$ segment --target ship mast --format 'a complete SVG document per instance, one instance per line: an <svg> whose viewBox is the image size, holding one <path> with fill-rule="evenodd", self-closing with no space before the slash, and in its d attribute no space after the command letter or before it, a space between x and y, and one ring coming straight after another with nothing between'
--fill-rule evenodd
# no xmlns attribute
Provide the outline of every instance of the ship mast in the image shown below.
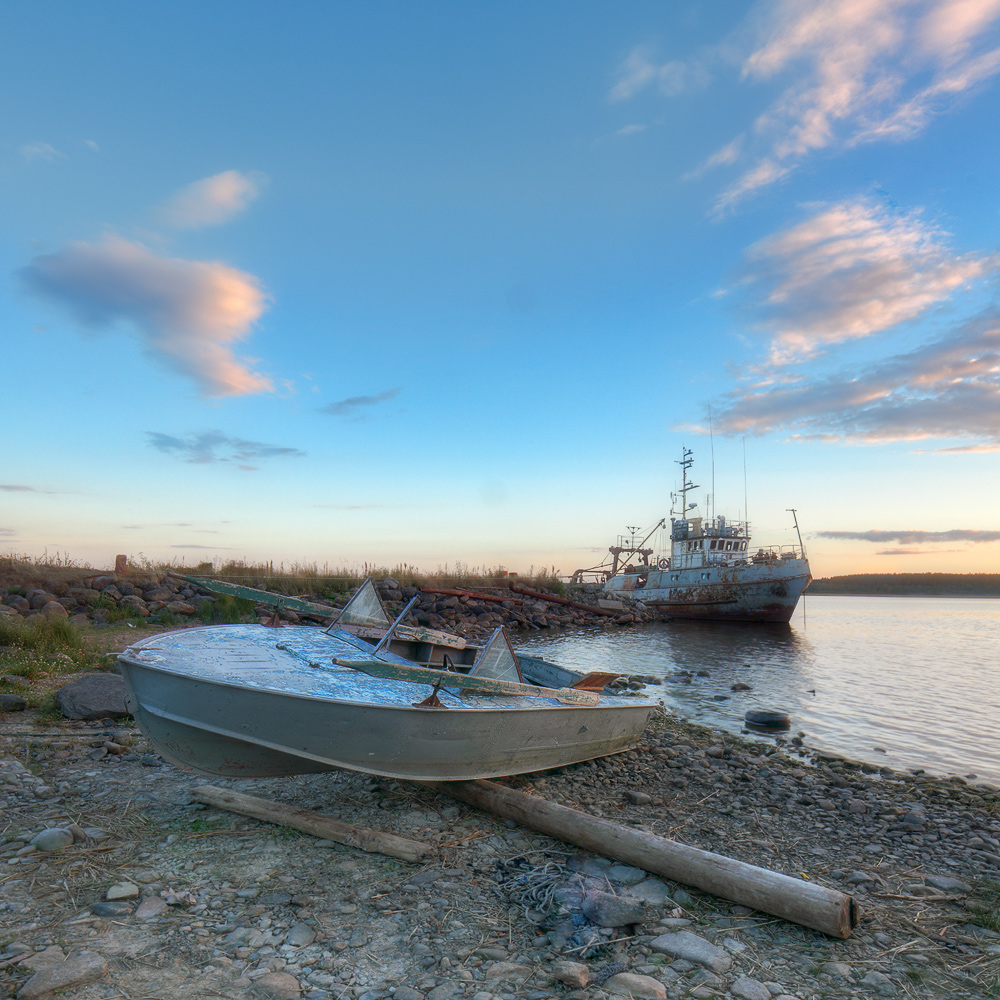
<svg viewBox="0 0 1000 1000"><path fill-rule="evenodd" d="M680 491L681 503L680 511L671 510L672 520L674 514L678 514L681 519L686 518L686 513L689 508L686 499L688 492L700 488L698 485L688 482L687 474L689 469L693 463L692 450L682 447L682 460L675 462L682 466L682 486ZM672 496L676 499L676 493ZM692 507L697 505L691 504Z"/></svg>

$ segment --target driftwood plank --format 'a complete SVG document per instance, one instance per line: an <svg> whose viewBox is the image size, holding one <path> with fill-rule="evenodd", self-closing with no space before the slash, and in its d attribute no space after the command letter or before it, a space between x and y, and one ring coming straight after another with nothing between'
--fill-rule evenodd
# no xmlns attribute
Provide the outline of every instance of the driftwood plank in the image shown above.
<svg viewBox="0 0 1000 1000"><path fill-rule="evenodd" d="M564 841L753 908L820 931L834 937L847 939L860 916L855 901L843 893L645 832L634 830L490 781L478 780L457 782L420 782L426 787L504 817Z"/></svg>
<svg viewBox="0 0 1000 1000"><path fill-rule="evenodd" d="M209 805L279 825L290 827L326 839L357 848L370 853L377 853L410 862L418 862L434 852L434 847L391 834L347 824L331 818L271 801L211 785L201 785L192 789L192 795L196 800Z"/></svg>

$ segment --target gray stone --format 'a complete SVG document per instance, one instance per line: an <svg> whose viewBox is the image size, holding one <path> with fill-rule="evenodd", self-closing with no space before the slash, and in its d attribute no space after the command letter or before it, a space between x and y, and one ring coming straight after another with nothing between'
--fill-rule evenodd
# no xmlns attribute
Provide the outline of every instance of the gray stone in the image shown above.
<svg viewBox="0 0 1000 1000"><path fill-rule="evenodd" d="M144 618L148 616L149 612L146 606L146 602L140 597L136 595L127 595L122 598L119 604L121 609L131 615Z"/></svg>
<svg viewBox="0 0 1000 1000"><path fill-rule="evenodd" d="M127 716L129 712L125 706L125 681L119 674L95 673L82 676L59 689L56 696L59 707L65 716L72 719L91 720Z"/></svg>
<svg viewBox="0 0 1000 1000"><path fill-rule="evenodd" d="M589 968L584 964L571 961L559 961L553 964L551 971L554 978L565 985L575 989L581 989L586 988L590 980Z"/></svg>
<svg viewBox="0 0 1000 1000"><path fill-rule="evenodd" d="M584 896L581 908L584 915L592 922L604 927L619 927L643 922L644 908L642 902L625 896L618 896L598 890L588 890Z"/></svg>
<svg viewBox="0 0 1000 1000"><path fill-rule="evenodd" d="M69 614L66 608L55 599L44 604L41 609L41 613L47 617L56 618L68 618Z"/></svg>
<svg viewBox="0 0 1000 1000"><path fill-rule="evenodd" d="M398 986L394 994L395 1000L423 1000L424 994L417 990L407 986Z"/></svg>
<svg viewBox="0 0 1000 1000"><path fill-rule="evenodd" d="M771 994L767 987L758 981L748 977L741 977L733 982L729 988L731 994L741 1000L770 1000Z"/></svg>
<svg viewBox="0 0 1000 1000"><path fill-rule="evenodd" d="M69 831L62 828L50 828L35 835L29 842L40 851L54 852L59 851L71 846L74 842L73 834Z"/></svg>
<svg viewBox="0 0 1000 1000"><path fill-rule="evenodd" d="M948 876L936 876L932 875L925 878L925 883L930 886L943 892L962 894L966 894L972 891L970 886L966 883L956 878Z"/></svg>
<svg viewBox="0 0 1000 1000"><path fill-rule="evenodd" d="M662 882L657 879L648 878L630 887L628 895L641 900L650 906L662 906L672 902L669 888Z"/></svg>
<svg viewBox="0 0 1000 1000"><path fill-rule="evenodd" d="M18 694L0 692L0 711L23 711L27 706L27 700Z"/></svg>
<svg viewBox="0 0 1000 1000"><path fill-rule="evenodd" d="M154 919L168 909L168 905L165 900L157 897L149 897L141 902L135 912L136 919L144 921Z"/></svg>
<svg viewBox="0 0 1000 1000"><path fill-rule="evenodd" d="M889 977L882 973L873 970L867 973L861 981L861 984L871 988L881 995L893 995L898 991L896 986Z"/></svg>
<svg viewBox="0 0 1000 1000"><path fill-rule="evenodd" d="M41 951L19 960L16 964L30 968L35 972L64 962L67 957L62 948L56 945L52 945Z"/></svg>
<svg viewBox="0 0 1000 1000"><path fill-rule="evenodd" d="M107 966L104 957L92 952L82 951L72 955L65 961L48 967L37 972L21 989L17 995L18 1000L30 1000L45 996L58 990L65 991L72 987L81 986L101 978L106 974Z"/></svg>
<svg viewBox="0 0 1000 1000"><path fill-rule="evenodd" d="M732 966L732 957L722 949L703 938L689 931L683 930L658 936L649 944L653 950L679 958L695 962L708 968L717 973L724 973Z"/></svg>
<svg viewBox="0 0 1000 1000"><path fill-rule="evenodd" d="M617 864L608 869L605 876L612 882L629 886L635 885L647 878L647 873L643 870L632 866Z"/></svg>
<svg viewBox="0 0 1000 1000"><path fill-rule="evenodd" d="M494 962L485 970L485 977L490 980L498 980L504 982L523 982L530 976L532 971L529 966L511 962Z"/></svg>
<svg viewBox="0 0 1000 1000"><path fill-rule="evenodd" d="M112 917L129 916L133 911L133 907L125 902L114 902L102 901L91 905L91 913L97 916Z"/></svg>
<svg viewBox="0 0 1000 1000"><path fill-rule="evenodd" d="M139 897L139 889L135 884L126 882L113 885L107 891L105 898L109 901L136 899Z"/></svg>
<svg viewBox="0 0 1000 1000"><path fill-rule="evenodd" d="M823 964L823 970L827 973L838 978L847 978L851 976L852 968L849 964L840 962L828 962Z"/></svg>
<svg viewBox="0 0 1000 1000"><path fill-rule="evenodd" d="M609 978L603 985L604 989L610 993L647 1000L665 1000L666 990L664 984L649 976L627 972L623 972Z"/></svg>
<svg viewBox="0 0 1000 1000"><path fill-rule="evenodd" d="M298 1000L301 994L301 987L297 979L288 973L280 972L268 972L258 978L254 984L255 993L264 1000Z"/></svg>
<svg viewBox="0 0 1000 1000"><path fill-rule="evenodd" d="M313 943L316 938L316 931L308 924L304 922L300 922L293 925L289 930L285 938L285 943L294 947L304 947Z"/></svg>

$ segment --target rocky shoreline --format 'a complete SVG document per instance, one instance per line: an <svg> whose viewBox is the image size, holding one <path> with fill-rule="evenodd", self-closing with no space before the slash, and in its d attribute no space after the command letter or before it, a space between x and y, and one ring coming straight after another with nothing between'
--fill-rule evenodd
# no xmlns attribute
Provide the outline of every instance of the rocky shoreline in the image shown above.
<svg viewBox="0 0 1000 1000"><path fill-rule="evenodd" d="M91 575L68 581L42 580L34 586L19 586L0 591L0 613L25 619L64 618L78 625L100 625L121 621L176 626L200 621L213 622L226 599L180 576L171 574ZM525 596L505 586L493 587L482 600L471 592L444 592L403 585L390 577L375 582L387 610L397 614L411 598L418 598L410 616L411 622L463 635L473 641L486 636L500 624L513 631L592 624L623 625L659 620L659 614L626 597L612 601L603 599L597 585L586 585L578 591L577 604L591 604L595 610L565 606L554 593L548 601ZM301 614L290 608L280 609L282 621L325 620L320 616ZM275 608L258 603L255 617L270 617ZM343 593L331 606L342 607L348 596ZM243 620L252 621L254 617L246 613Z"/></svg>
<svg viewBox="0 0 1000 1000"><path fill-rule="evenodd" d="M582 851L408 783L351 773L212 783L428 843L437 850L432 864L410 865L204 806L191 793L205 779L163 762L129 721L53 721L22 712L0 714L0 988L24 1000L62 992L80 1000L267 997L318 1000L601 1000L606 996L700 999L1000 996L1000 795L988 786L889 769L737 738L666 716L654 720L637 749L614 757L508 780L508 785L605 818L849 893L859 903L862 919L849 939L841 941ZM467 601L435 608L442 595L428 595L443 627L475 638L495 625ZM510 611L548 616L542 609L512 603ZM204 594L172 594L189 605Z"/></svg>

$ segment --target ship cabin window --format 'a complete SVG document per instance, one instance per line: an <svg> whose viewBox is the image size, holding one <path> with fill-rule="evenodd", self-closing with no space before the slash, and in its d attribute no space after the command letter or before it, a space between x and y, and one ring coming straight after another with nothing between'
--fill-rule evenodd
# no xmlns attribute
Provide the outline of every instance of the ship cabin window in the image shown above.
<svg viewBox="0 0 1000 1000"><path fill-rule="evenodd" d="M677 582L680 578L679 574L674 573L676 574L671 574L670 578L672 582Z"/></svg>
<svg viewBox="0 0 1000 1000"><path fill-rule="evenodd" d="M702 573L702 576L701 574L703 580L710 580L711 576L711 574L707 573Z"/></svg>

